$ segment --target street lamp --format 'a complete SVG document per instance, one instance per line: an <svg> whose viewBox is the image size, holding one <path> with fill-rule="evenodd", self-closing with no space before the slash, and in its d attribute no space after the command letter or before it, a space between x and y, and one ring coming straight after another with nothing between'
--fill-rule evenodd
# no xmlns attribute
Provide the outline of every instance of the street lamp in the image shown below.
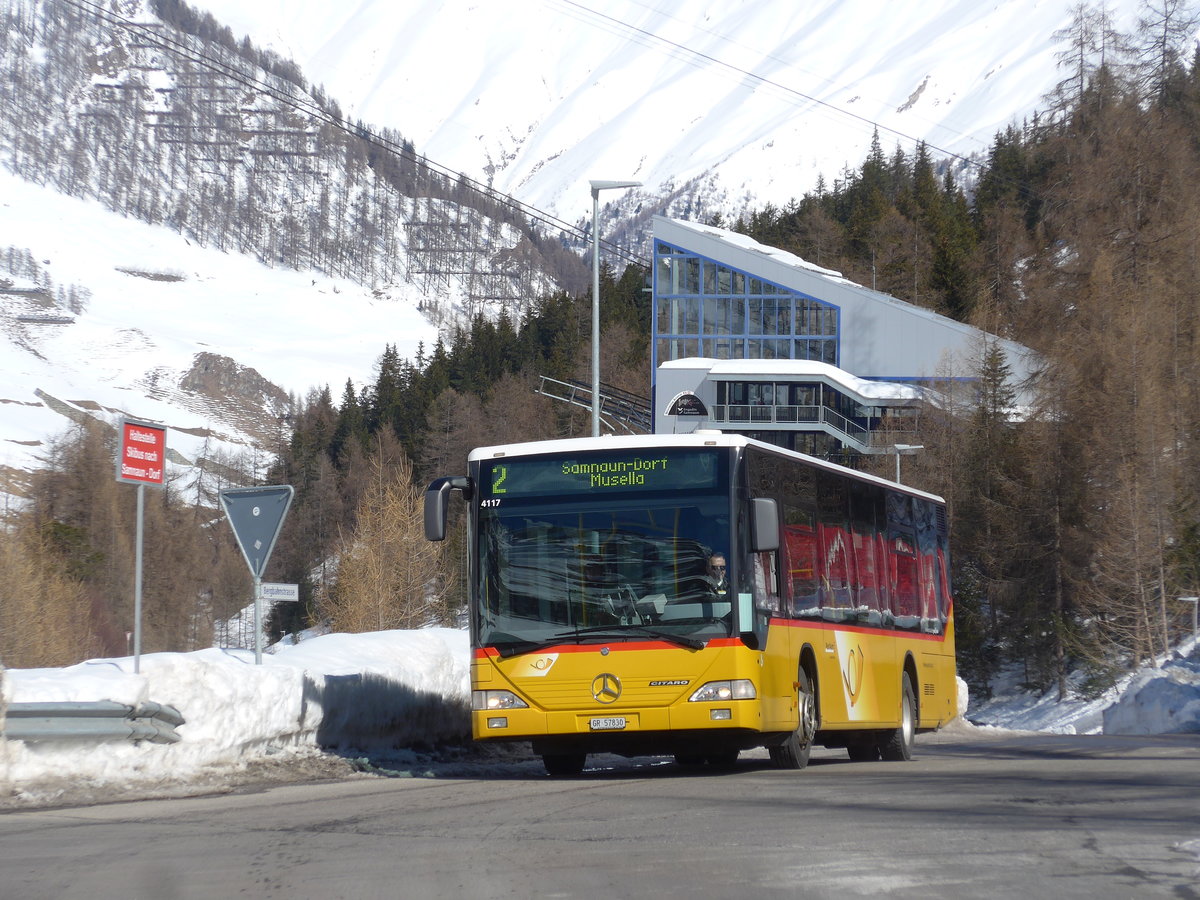
<svg viewBox="0 0 1200 900"><path fill-rule="evenodd" d="M1177 598L1179 601L1191 604L1192 608L1192 624L1193 640L1197 640L1198 606L1200 603L1200 597L1196 596L1183 596Z"/></svg>
<svg viewBox="0 0 1200 900"><path fill-rule="evenodd" d="M914 455L925 448L921 445L894 444L892 449L896 457L896 471L895 480L898 485L901 481L900 460L901 455Z"/></svg>
<svg viewBox="0 0 1200 900"><path fill-rule="evenodd" d="M600 433L600 322L599 266L599 231L598 226L599 192L603 190L624 188L641 186L641 182L634 181L590 180L593 205L593 299L592 324L592 437L598 437Z"/></svg>

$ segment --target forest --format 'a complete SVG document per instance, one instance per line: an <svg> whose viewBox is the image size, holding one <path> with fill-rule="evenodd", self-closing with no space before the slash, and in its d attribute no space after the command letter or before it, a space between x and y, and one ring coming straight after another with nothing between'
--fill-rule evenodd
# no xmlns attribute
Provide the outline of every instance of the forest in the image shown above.
<svg viewBox="0 0 1200 900"><path fill-rule="evenodd" d="M902 298L1036 349L1043 363L1027 390L1034 402L1018 408L1006 361L994 348L982 347L971 390L945 396L922 414L924 452L906 462L906 480L949 501L960 675L984 694L1000 669L1016 666L1028 686L1065 691L1068 674L1081 672L1086 691L1101 692L1118 674L1169 650L1192 619L1182 597L1200 594L1200 332L1200 185L1200 61L1188 45L1198 20L1185 3L1147 2L1135 33L1117 33L1106 7L1080 3L1057 39L1061 80L1038 116L997 133L985 159L944 158L924 145L887 152L877 136L866 159L806 193L714 222ZM433 547L421 535L419 496L430 477L459 473L472 446L589 433L588 413L535 394L540 375L587 380L590 297L561 292L531 299L516 318L479 314L409 360L383 344L370 385L328 386L297 400L291 431L281 438L262 483L294 485L297 496L266 577L301 584L301 604L280 606L269 623L274 637L317 624L341 631L456 623L463 607L462 542ZM111 484L112 437L82 426L62 438L0 546L0 571L17 599L0 605L0 656L9 666L66 664L93 654L124 652L129 598L132 499ZM250 578L215 510L190 505L168 487L148 504L159 546L147 560L147 650L186 650L212 644L214 625L246 605ZM602 274L603 381L645 395L650 380L645 269L632 266ZM44 624L38 634L11 626L34 617ZM891 458L859 461L885 475Z"/></svg>

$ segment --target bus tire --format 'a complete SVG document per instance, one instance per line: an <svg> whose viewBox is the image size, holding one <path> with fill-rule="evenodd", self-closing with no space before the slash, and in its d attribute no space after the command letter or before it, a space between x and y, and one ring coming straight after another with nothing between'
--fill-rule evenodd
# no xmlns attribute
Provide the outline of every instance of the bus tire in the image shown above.
<svg viewBox="0 0 1200 900"><path fill-rule="evenodd" d="M899 727L884 734L879 743L879 750L883 759L889 761L906 761L911 759L914 745L917 716L916 696L909 675L906 671L902 677L902 694L901 723Z"/></svg>
<svg viewBox="0 0 1200 900"><path fill-rule="evenodd" d="M582 773L586 759L586 753L563 753L561 754L544 754L542 758L545 769L550 777L559 778L576 777Z"/></svg>
<svg viewBox="0 0 1200 900"><path fill-rule="evenodd" d="M808 763L814 738L817 730L818 718L815 692L806 670L800 668L797 678L798 727L783 743L769 748L770 759L777 769L804 769Z"/></svg>

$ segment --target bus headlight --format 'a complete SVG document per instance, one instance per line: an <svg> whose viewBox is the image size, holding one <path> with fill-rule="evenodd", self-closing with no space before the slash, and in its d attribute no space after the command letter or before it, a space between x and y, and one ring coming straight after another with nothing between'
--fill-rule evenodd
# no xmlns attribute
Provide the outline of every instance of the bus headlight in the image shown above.
<svg viewBox="0 0 1200 900"><path fill-rule="evenodd" d="M735 679L737 680L708 682L696 690L689 698L690 702L723 701L731 700L752 699L756 698L756 691L753 683L747 679Z"/></svg>
<svg viewBox="0 0 1200 900"><path fill-rule="evenodd" d="M495 710L504 709L527 708L527 703L510 691L506 690L480 690L472 692L472 710Z"/></svg>

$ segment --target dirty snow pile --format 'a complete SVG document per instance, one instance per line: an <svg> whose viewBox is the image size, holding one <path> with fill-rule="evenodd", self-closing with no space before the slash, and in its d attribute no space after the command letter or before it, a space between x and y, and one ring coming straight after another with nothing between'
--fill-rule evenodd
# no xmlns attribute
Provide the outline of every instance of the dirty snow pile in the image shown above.
<svg viewBox="0 0 1200 900"><path fill-rule="evenodd" d="M469 652L466 631L433 627L425 630L326 635L275 648L256 666L253 650L209 649L188 653L143 654L137 675L133 658L95 659L62 669L6 670L3 695L6 703L109 700L134 707L149 702L173 706L185 718L176 744L80 741L39 744L0 741L0 796L39 790L69 776L73 788L108 785L117 790L181 782L236 768L263 756L318 754L320 748L369 750L375 748L461 742L469 740Z"/></svg>
<svg viewBox="0 0 1200 900"><path fill-rule="evenodd" d="M0 796L42 802L70 789L93 788L96 797L114 798L190 782L221 783L221 778L268 757L302 768L305 760L323 756L323 750L383 752L395 747L431 747L469 742L469 649L466 631L435 628L426 630L324 635L274 647L256 666L253 651L221 649L143 655L136 675L133 658L92 660L62 669L7 670L1 695L6 702L113 700L131 706L151 702L173 706L184 716L177 743L130 742L35 744L0 740ZM1062 733L1138 734L1200 732L1200 650L1193 638L1156 665L1129 676L1101 698L1055 700L1053 691L1040 695L1013 689L982 704L969 706L965 683L960 682L959 704L974 728Z"/></svg>
<svg viewBox="0 0 1200 900"><path fill-rule="evenodd" d="M1181 642L1175 651L1157 659L1154 663L1122 678L1116 685L1097 697L1085 698L1077 693L1082 673L1068 681L1068 697L1058 701L1056 688L1037 693L1001 684L994 699L973 703L966 716L977 725L1023 731L1065 734L1153 734L1200 733L1200 643L1194 637Z"/></svg>

